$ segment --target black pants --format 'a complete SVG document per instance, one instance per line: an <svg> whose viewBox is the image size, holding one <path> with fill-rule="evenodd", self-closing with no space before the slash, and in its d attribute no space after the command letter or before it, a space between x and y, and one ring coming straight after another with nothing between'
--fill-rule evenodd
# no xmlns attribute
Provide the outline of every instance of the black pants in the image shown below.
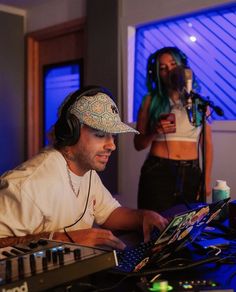
<svg viewBox="0 0 236 292"><path fill-rule="evenodd" d="M197 201L197 195L200 189L201 179L201 171L198 160L171 160L153 156L149 156L142 167L139 183L138 196L138 208L154 210L160 212L170 208L178 204L184 204L192 203Z"/></svg>

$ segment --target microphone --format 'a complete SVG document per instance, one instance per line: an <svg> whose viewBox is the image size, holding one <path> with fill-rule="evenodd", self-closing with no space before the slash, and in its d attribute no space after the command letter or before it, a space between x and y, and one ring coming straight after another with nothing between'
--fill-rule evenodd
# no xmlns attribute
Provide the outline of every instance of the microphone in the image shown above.
<svg viewBox="0 0 236 292"><path fill-rule="evenodd" d="M197 127L199 124L199 122L197 118L197 111L202 111L200 112L206 111L206 106L210 106L215 112L218 116L224 116L224 112L219 106L215 106L213 102L208 98L206 99L201 96L197 93L196 93L192 90L193 78L193 73L191 69L189 68L184 68L184 77L185 89L184 87L185 95L185 106L187 113L189 121L193 126Z"/></svg>
<svg viewBox="0 0 236 292"><path fill-rule="evenodd" d="M184 68L184 72L185 96L185 106L187 113L189 121L192 125L196 126L196 106L194 102L193 94L192 89L193 77L193 73L191 69L189 68Z"/></svg>
<svg viewBox="0 0 236 292"><path fill-rule="evenodd" d="M193 73L191 69L189 68L185 68L184 71L184 77L185 85L185 89L188 95L189 94L190 94L192 90L193 77Z"/></svg>
<svg viewBox="0 0 236 292"><path fill-rule="evenodd" d="M182 66L176 66L176 67L172 69L169 73L168 85L170 89L176 90L182 93L185 87L184 69Z"/></svg>

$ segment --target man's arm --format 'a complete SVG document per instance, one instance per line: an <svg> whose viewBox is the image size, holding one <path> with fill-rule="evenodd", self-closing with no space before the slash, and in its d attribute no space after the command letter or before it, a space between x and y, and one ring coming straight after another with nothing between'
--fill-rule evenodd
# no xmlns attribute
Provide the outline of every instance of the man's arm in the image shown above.
<svg viewBox="0 0 236 292"><path fill-rule="evenodd" d="M103 227L113 230L142 230L144 235L144 240L147 241L150 239L150 234L154 226L161 230L164 229L168 222L168 220L157 213L153 211L147 210L139 210L122 207L117 207L111 214L108 218L103 225Z"/></svg>
<svg viewBox="0 0 236 292"><path fill-rule="evenodd" d="M6 247L8 246L12 246L18 244L26 244L33 240L37 240L41 238L49 238L50 234L50 232L44 232L44 233L28 235L19 237L15 237L15 236L10 237L0 238L0 248Z"/></svg>
<svg viewBox="0 0 236 292"><path fill-rule="evenodd" d="M109 246L116 249L125 249L125 244L120 240L114 236L110 230L101 229L93 228L88 228L90 229L85 229L70 231L67 232L74 242L82 245L89 246ZM36 241L40 239L40 238L44 238L48 239L52 233L49 232L45 232L39 234L29 235L18 237L13 237L15 236L10 237L0 238L0 248L17 245L17 244L21 244L28 245L32 240ZM58 241L71 242L67 235L63 232L53 232L53 236L52 239Z"/></svg>

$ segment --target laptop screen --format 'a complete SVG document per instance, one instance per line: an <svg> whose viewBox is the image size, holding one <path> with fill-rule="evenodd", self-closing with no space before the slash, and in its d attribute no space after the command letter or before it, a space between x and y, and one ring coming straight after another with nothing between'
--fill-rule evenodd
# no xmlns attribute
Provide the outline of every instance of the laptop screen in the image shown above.
<svg viewBox="0 0 236 292"><path fill-rule="evenodd" d="M163 230L155 241L154 245L147 253L143 260L136 266L134 271L138 271L145 266L153 263L157 264L164 260L175 252L181 249L189 244L195 240L195 239L202 231L207 225L212 220L218 215L229 199L229 198L213 204L201 206L196 208L192 210L188 210L182 213L175 215L173 219L169 223L167 227Z"/></svg>

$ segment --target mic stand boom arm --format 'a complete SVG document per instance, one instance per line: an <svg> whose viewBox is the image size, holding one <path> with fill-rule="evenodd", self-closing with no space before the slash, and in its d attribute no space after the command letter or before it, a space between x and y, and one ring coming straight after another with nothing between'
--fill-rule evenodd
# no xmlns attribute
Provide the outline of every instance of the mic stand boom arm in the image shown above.
<svg viewBox="0 0 236 292"><path fill-rule="evenodd" d="M207 106L208 106L213 109L218 116L224 116L224 112L219 106L215 106L213 101L210 100L209 97L205 98L198 94L192 91L190 93L191 98L192 96L193 102L196 99L200 100L201 102L202 103L198 104L198 109L200 112L204 111L202 112L206 111Z"/></svg>

